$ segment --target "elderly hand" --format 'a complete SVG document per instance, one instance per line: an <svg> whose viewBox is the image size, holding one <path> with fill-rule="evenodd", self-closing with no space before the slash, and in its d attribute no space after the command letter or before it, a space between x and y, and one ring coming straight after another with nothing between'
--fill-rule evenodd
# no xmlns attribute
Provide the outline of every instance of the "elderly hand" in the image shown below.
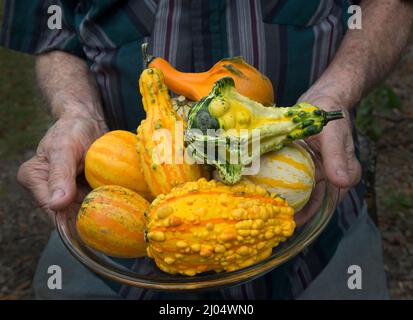
<svg viewBox="0 0 413 320"><path fill-rule="evenodd" d="M297 225L301 225L310 219L318 208L323 198L324 184L325 179L329 180L332 184L340 188L340 200L343 199L348 189L358 183L361 177L361 166L355 155L354 144L352 134L352 126L349 114L343 107L345 119L336 120L329 123L325 126L320 134L308 138L307 143L321 156L323 168L317 168L316 177L316 187L308 204L296 216ZM300 101L308 102L324 110L329 111L340 109L341 102L336 99L309 91L300 98Z"/></svg>
<svg viewBox="0 0 413 320"><path fill-rule="evenodd" d="M72 202L79 201L84 198L84 190L76 187L76 176L83 171L84 156L91 143L107 131L106 126L103 122L92 118L77 116L63 116L50 128L39 144L35 156L26 162L22 164L18 172L18 181L32 193L40 206L48 211L49 215L55 211L67 208Z"/></svg>

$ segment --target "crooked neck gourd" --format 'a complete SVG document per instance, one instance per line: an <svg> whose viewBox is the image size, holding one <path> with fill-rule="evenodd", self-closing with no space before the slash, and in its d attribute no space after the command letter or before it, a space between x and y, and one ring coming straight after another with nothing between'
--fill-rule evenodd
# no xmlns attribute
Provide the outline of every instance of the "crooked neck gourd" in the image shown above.
<svg viewBox="0 0 413 320"><path fill-rule="evenodd" d="M241 178L244 167L251 163L255 157L271 151L279 150L289 143L320 133L323 127L330 121L342 118L344 114L340 111L326 112L308 103L300 103L291 107L285 107L265 106L244 96L236 90L234 80L230 77L224 77L217 81L209 95L197 102L192 108L188 117L188 125L185 136L186 143L191 147L194 158L214 166L218 169L221 179L228 184L237 183ZM259 152L254 155L250 152L254 142L259 142ZM241 158L241 150L248 150L250 157ZM215 152L211 155L210 149L211 145L216 147ZM211 135L211 129L218 130ZM230 163L230 160L239 159ZM259 133L258 138L254 133Z"/></svg>
<svg viewBox="0 0 413 320"><path fill-rule="evenodd" d="M146 112L146 119L143 120L137 130L137 146L138 156L145 180L153 197L155 197L160 194L166 194L174 187L179 184L196 180L209 174L207 173L201 165L187 163L178 157L178 155L184 155L185 151L183 140L184 134L184 129L186 124L173 108L169 94L164 82L164 77L161 71L155 68L150 68L143 71L139 80L139 84L143 105ZM171 161L156 161L154 155L158 155L168 148L171 156ZM154 135L160 130L165 130L170 133L170 140L154 139Z"/></svg>

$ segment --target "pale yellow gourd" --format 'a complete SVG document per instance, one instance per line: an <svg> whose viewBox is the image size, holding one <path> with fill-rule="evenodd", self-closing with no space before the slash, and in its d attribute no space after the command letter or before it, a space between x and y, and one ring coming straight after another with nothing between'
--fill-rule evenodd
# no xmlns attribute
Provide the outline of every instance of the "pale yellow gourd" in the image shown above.
<svg viewBox="0 0 413 320"><path fill-rule="evenodd" d="M244 179L248 180L264 187L269 191L280 195L285 198L294 209L298 212L308 202L315 184L315 167L311 156L302 146L297 143L293 143L276 152L271 152L261 156L260 163L260 169L258 174L251 176L244 176Z"/></svg>

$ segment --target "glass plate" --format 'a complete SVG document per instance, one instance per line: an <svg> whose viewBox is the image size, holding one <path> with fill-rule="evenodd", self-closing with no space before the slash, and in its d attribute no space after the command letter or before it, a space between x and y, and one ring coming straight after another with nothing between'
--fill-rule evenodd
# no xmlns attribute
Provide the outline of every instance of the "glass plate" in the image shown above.
<svg viewBox="0 0 413 320"><path fill-rule="evenodd" d="M297 215L304 219L306 210L315 210L315 214L305 223L296 229L293 236L283 243L273 249L272 255L256 264L233 272L206 273L191 277L167 274L158 269L153 261L147 257L136 259L123 259L111 258L86 246L80 239L76 230L76 219L78 208L56 213L56 224L58 232L63 242L73 256L92 271L102 276L123 284L150 289L166 291L179 291L209 289L217 289L224 286L231 286L252 280L269 272L295 256L315 240L328 224L336 208L339 190L323 178L318 178L319 182L313 192L312 200ZM300 142L312 155L315 165L318 169L319 177L323 177L321 162L320 158L311 149L307 144Z"/></svg>

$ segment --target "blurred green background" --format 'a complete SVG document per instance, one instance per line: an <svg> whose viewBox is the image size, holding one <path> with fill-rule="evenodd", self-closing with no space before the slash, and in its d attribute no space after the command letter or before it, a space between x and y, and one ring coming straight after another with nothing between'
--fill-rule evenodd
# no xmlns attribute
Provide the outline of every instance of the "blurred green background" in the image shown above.
<svg viewBox="0 0 413 320"><path fill-rule="evenodd" d="M32 56L14 52L1 48L0 51L0 59L1 63L0 72L0 147L0 158L12 158L20 155L27 150L35 147L50 122L50 118L45 107L40 98L35 83L34 64ZM0 0L0 22L2 21L3 11L3 1Z"/></svg>

